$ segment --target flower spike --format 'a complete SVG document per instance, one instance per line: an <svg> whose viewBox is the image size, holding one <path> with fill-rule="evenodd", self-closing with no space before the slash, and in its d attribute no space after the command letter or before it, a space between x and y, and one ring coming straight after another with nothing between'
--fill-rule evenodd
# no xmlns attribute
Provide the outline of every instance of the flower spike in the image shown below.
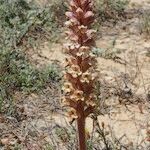
<svg viewBox="0 0 150 150"><path fill-rule="evenodd" d="M70 3L69 10L70 11L66 12L66 16L68 19L65 24L68 29L66 33L67 36L70 41L70 43L65 46L68 57L67 59L66 57L66 65L64 77L65 81L63 89L65 94L63 98L63 102L68 106L70 106L70 110L68 114L69 117L75 120L77 120L78 131L79 135L79 150L86 150L85 133L85 120L87 116L93 112L95 106L94 85L95 87L96 75L95 71L96 65L96 59L94 55L92 54L91 50L95 43L94 40L94 35L95 31L91 29L90 30L91 25L94 21L94 14L92 11L93 1L91 0L71 0Z"/></svg>

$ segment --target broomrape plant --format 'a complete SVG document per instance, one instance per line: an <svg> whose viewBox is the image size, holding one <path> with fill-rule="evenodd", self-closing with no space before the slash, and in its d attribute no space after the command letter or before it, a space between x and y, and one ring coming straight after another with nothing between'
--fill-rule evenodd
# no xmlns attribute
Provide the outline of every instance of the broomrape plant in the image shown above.
<svg viewBox="0 0 150 150"><path fill-rule="evenodd" d="M96 59L91 50L92 48L95 44L93 36L94 36L95 30L90 29L90 25L93 23L94 19L94 14L92 11L93 0L71 0L70 3L68 12L66 12L66 15L68 19L65 24L69 30L66 32L67 36L70 41L70 43L66 45L66 54L67 52L68 56L66 59L65 66L66 70L64 74L64 78L65 82L63 87L64 95L63 100L62 100L65 105L70 107L70 109L68 113L69 117L73 120L77 120L78 136L79 146L79 150L86 150L85 133L85 121L86 117L90 115L93 112L95 105L94 101L96 100L96 96L94 94L94 90L95 82L97 77L96 70Z"/></svg>

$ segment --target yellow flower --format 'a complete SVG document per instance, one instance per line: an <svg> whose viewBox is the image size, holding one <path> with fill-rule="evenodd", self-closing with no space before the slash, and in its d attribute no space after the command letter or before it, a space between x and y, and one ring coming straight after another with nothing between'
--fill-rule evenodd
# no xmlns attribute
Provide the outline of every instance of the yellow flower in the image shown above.
<svg viewBox="0 0 150 150"><path fill-rule="evenodd" d="M73 119L77 119L78 117L75 109L71 108L69 112L68 113L69 118Z"/></svg>
<svg viewBox="0 0 150 150"><path fill-rule="evenodd" d="M73 64L69 69L71 71L72 70L73 71L80 72L80 70L79 66Z"/></svg>
<svg viewBox="0 0 150 150"><path fill-rule="evenodd" d="M81 33L84 34L87 30L87 26L82 25L78 27Z"/></svg>
<svg viewBox="0 0 150 150"><path fill-rule="evenodd" d="M83 73L81 78L80 81L84 83L84 82L89 83L92 78L91 74L88 72L84 72L86 73Z"/></svg>
<svg viewBox="0 0 150 150"><path fill-rule="evenodd" d="M82 51L84 51L85 52L90 50L91 49L87 46L81 46L79 50Z"/></svg>
<svg viewBox="0 0 150 150"><path fill-rule="evenodd" d="M89 56L89 52L90 48L86 46L83 46L79 48L79 50L76 55L81 57L82 55L82 58L87 58Z"/></svg>
<svg viewBox="0 0 150 150"><path fill-rule="evenodd" d="M76 78L82 74L81 70L80 72L80 67L77 65L72 65L68 70L69 75L70 74L75 78Z"/></svg>
<svg viewBox="0 0 150 150"><path fill-rule="evenodd" d="M73 92L75 93L69 97L71 98L71 99L75 101L81 101L79 100L84 101L83 91L77 90Z"/></svg>
<svg viewBox="0 0 150 150"><path fill-rule="evenodd" d="M90 39L95 35L96 31L91 29L89 31L88 29L86 33L88 38Z"/></svg>
<svg viewBox="0 0 150 150"><path fill-rule="evenodd" d="M65 22L65 26L68 27L72 26L72 22L70 20Z"/></svg>
<svg viewBox="0 0 150 150"><path fill-rule="evenodd" d="M85 53L83 52L78 52L76 55L79 57L83 56Z"/></svg>
<svg viewBox="0 0 150 150"><path fill-rule="evenodd" d="M77 72L73 71L72 69L68 69L68 73L72 75L73 78L77 78L78 76Z"/></svg>
<svg viewBox="0 0 150 150"><path fill-rule="evenodd" d="M64 86L62 88L62 90L66 93L70 93L74 90L72 84L68 82L64 83Z"/></svg>
<svg viewBox="0 0 150 150"><path fill-rule="evenodd" d="M94 100L88 100L87 102L86 100L86 104L89 106L90 106L94 107L96 104L95 105Z"/></svg>

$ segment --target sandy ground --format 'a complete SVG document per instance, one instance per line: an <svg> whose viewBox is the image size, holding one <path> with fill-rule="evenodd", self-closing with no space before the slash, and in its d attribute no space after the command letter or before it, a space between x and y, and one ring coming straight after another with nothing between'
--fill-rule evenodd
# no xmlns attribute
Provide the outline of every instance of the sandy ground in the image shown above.
<svg viewBox="0 0 150 150"><path fill-rule="evenodd" d="M98 62L98 68L104 79L110 82L113 82L115 76L119 74L123 74L127 73L129 76L134 78L134 75L137 71L138 75L133 83L138 87L135 93L140 94L145 93L148 89L150 85L150 57L145 56L150 50L150 41L146 39L143 35L140 34L140 29L139 25L140 21L138 17L134 17L124 22L118 22L115 27L101 27L101 33L100 37L96 40L97 47L104 49L110 48L110 51L116 49L120 52L115 55L121 58L117 62L112 59L106 59L99 57L97 58ZM108 128L109 125L119 139L122 135L124 140L128 143L129 142L142 142L142 140L146 138L146 131L149 126L149 121L150 115L147 107L143 105L144 109L143 113L140 112L138 105L130 105L128 112L124 105L120 105L113 108L109 115L99 116L99 121L105 123ZM52 62L58 62L61 66L65 57L63 53L63 45L59 43L51 45L47 42L42 45L40 49L40 53L44 58L39 58L36 54L32 55L32 59L38 61L40 65L45 65ZM150 0L131 0L129 8L143 8L145 9L150 8ZM57 123L63 126L66 122L58 115L53 117ZM92 121L89 117L87 120L87 127L89 131L92 131ZM111 43L115 41L113 48ZM123 64L126 60L127 64Z"/></svg>
<svg viewBox="0 0 150 150"><path fill-rule="evenodd" d="M146 95L150 87L150 58L146 55L150 50L150 40L147 40L144 36L140 34L140 29L139 24L140 22L139 17L134 17L123 22L119 21L115 27L102 27L100 30L100 35L97 39L96 43L98 48L114 50L120 51L114 55L119 58L117 61L112 58L111 59L107 59L100 57L97 58L98 62L98 70L100 71L101 77L110 83L115 83L115 77L119 76L123 74L128 74L129 77L133 79L134 86L131 84L132 91L138 95L142 95L142 99L146 100ZM98 117L99 123L104 122L107 130L110 132L110 129L113 130L117 138L122 137L122 141L128 144L133 142L135 144L140 143L144 144L147 135L145 134L150 127L150 121L149 104L142 104L143 112L138 108L142 108L137 104L132 104L128 106L128 110L125 106L118 103L113 104L116 99L111 99L110 105L111 109L109 113L99 116ZM29 51L30 56L32 61L37 63L39 66L43 65L45 66L52 63L57 63L62 67L65 56L63 52L63 40L60 42L51 44L48 42L43 43L38 49L40 56L34 51ZM36 124L36 127L40 129L47 127L48 122L54 121L63 127L67 124L66 119L59 114L51 115L51 111L45 112L41 113L44 117L37 120L33 120L29 123ZM137 8L144 9L150 8L150 0L131 0L130 4L129 9L133 8ZM87 118L86 123L86 127L91 133L93 128L92 124L93 121L89 118ZM48 96L53 98L55 94L59 94L54 92L53 95ZM31 114L35 111L31 107ZM111 45L115 41L114 47ZM43 97L40 98L40 100L43 101ZM135 77L136 73L138 75ZM31 100L33 97L31 95ZM35 114L39 112L34 112ZM129 84L130 87L130 81Z"/></svg>

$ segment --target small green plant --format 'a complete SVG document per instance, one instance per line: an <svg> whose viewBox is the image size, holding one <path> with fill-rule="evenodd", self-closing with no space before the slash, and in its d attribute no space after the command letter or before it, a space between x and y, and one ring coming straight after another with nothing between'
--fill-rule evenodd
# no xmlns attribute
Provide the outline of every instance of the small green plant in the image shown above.
<svg viewBox="0 0 150 150"><path fill-rule="evenodd" d="M61 0L54 1L45 6L38 6L36 2L29 2L26 0L10 0L4 1L6 0L0 0L0 44L3 43L3 44L11 46L16 47L23 44L26 39L27 42L28 38L36 40L41 38L43 34L44 38L49 36L52 37L48 39L52 40L55 39L57 35L57 34L61 29L62 23L63 22L59 21L64 19L64 15L66 8L63 1Z"/></svg>
<svg viewBox="0 0 150 150"><path fill-rule="evenodd" d="M150 51L147 51L146 56L149 57L150 57Z"/></svg>
<svg viewBox="0 0 150 150"><path fill-rule="evenodd" d="M128 0L96 0L96 5L95 3L97 17L97 21L100 21L101 24L101 21L106 21L107 19L107 21L111 19L116 20L120 19L119 18L124 16L125 12L124 12L129 2Z"/></svg>
<svg viewBox="0 0 150 150"><path fill-rule="evenodd" d="M76 139L76 134L74 133L76 133L74 129L73 128L69 128L69 129L68 131L68 127L62 127L58 125L56 125L55 128L55 133L54 133L56 136L59 143L62 143L67 150L72 149L74 150L74 147L76 147L75 143Z"/></svg>
<svg viewBox="0 0 150 150"><path fill-rule="evenodd" d="M17 91L22 91L28 93L41 91L40 90L43 88L50 82L54 81L58 81L60 79L59 76L58 71L56 68L56 66L49 66L46 68L41 69L43 70L39 70L32 66L27 60L24 54L20 51L15 50L11 50L7 48L3 48L0 52L0 75L1 73L0 80L0 107L1 111L3 107L3 104L8 101L10 105L10 103L14 93Z"/></svg>
<svg viewBox="0 0 150 150"><path fill-rule="evenodd" d="M108 49L97 48L93 48L93 54L94 54L99 57L102 57L106 59L114 59L118 56L116 55L120 53L120 50L118 49L113 48L113 49L108 48Z"/></svg>
<svg viewBox="0 0 150 150"><path fill-rule="evenodd" d="M52 65L49 66L40 70L31 65L25 55L24 50L28 43L29 39L32 39L32 45L37 39L39 40L42 35L47 33L53 37L53 33L59 25L58 21L59 19L55 16L56 12L61 11L65 6L57 2L53 2L52 4L45 7L40 7L34 2L29 2L25 0L0 0L0 59L0 72L1 76L0 77L0 111L10 110L5 108L9 108L13 107L13 96L17 90L18 91L29 93L34 92L38 92L42 89L47 87L45 86L50 82L57 81L60 79L58 71L56 66ZM57 16L60 17L60 15ZM60 1L62 0L57 0ZM55 4L55 9L54 7Z"/></svg>
<svg viewBox="0 0 150 150"><path fill-rule="evenodd" d="M71 139L71 137L69 136L71 136L69 132L68 132L66 128L58 128L60 127L56 128L56 131L55 132L59 139L64 143L66 143L70 141Z"/></svg>
<svg viewBox="0 0 150 150"><path fill-rule="evenodd" d="M55 149L52 145L48 143L47 145L46 143L43 149L44 150L55 150Z"/></svg>
<svg viewBox="0 0 150 150"><path fill-rule="evenodd" d="M145 38L150 38L150 11L146 11L148 12L144 12L141 17L140 20L140 27L141 33L142 33L147 37Z"/></svg>
<svg viewBox="0 0 150 150"><path fill-rule="evenodd" d="M117 58L117 54L121 53L121 51L119 49L115 48L116 40L117 39L114 39L108 48L104 49L105 48L99 48L93 47L92 51L93 53L94 54L99 57L102 57L106 59L113 59Z"/></svg>

